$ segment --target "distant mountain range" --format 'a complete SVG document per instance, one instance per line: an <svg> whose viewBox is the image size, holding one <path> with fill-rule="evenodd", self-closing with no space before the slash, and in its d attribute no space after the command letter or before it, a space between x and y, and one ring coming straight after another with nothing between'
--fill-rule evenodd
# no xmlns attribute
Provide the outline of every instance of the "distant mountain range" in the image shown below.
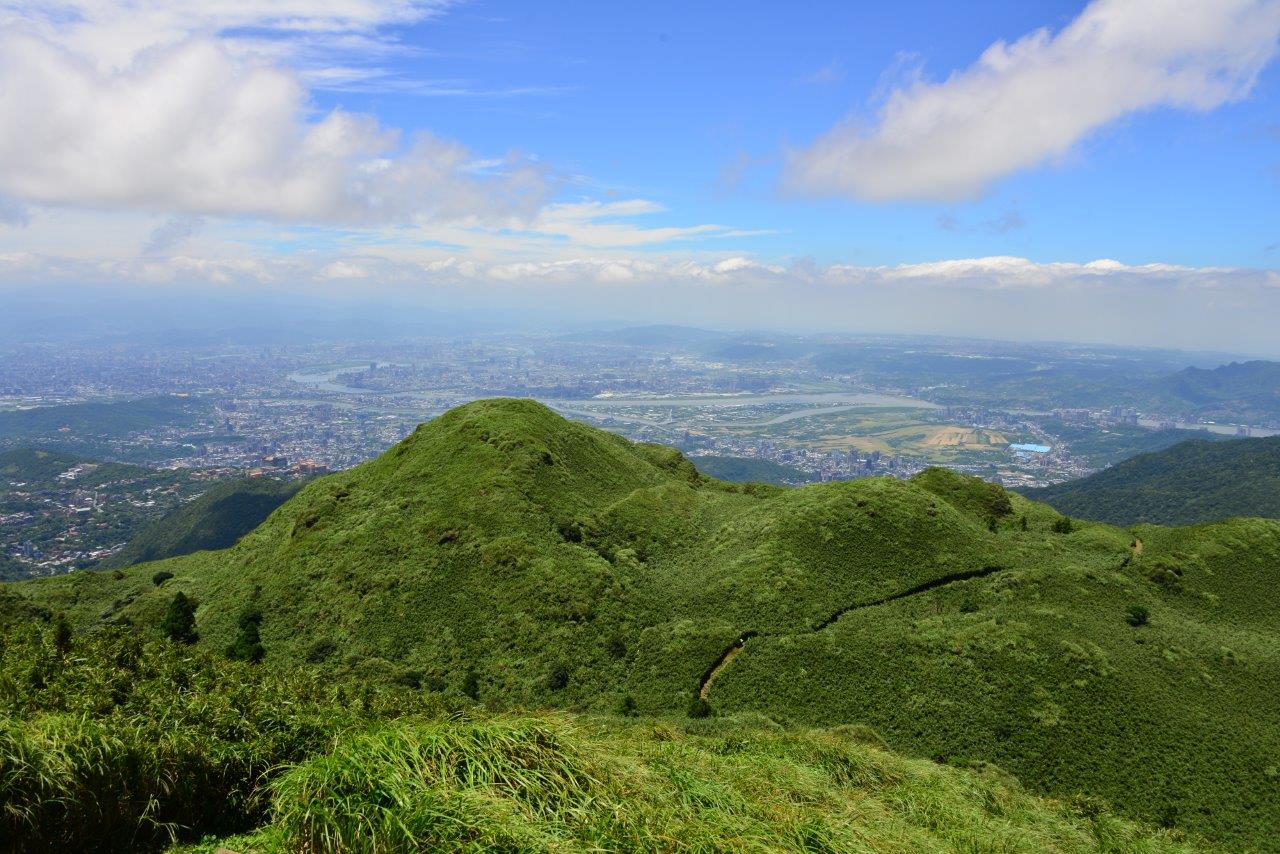
<svg viewBox="0 0 1280 854"><path fill-rule="evenodd" d="M1217 441L1189 440L1160 451L1138 455L1088 477L1043 488L1023 491L1029 498L1046 503L1067 514L1124 526L1143 522L1170 525L1185 525L1237 517L1280 518L1280 437Z"/></svg>

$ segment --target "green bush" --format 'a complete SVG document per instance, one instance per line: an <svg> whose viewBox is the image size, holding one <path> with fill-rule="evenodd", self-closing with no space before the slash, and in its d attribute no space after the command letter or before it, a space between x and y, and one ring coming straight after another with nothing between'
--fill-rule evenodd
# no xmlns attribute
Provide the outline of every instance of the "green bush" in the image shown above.
<svg viewBox="0 0 1280 854"><path fill-rule="evenodd" d="M1141 604L1131 604L1126 611L1126 622L1130 625L1136 627L1147 625L1149 623L1150 613L1148 608Z"/></svg>
<svg viewBox="0 0 1280 854"><path fill-rule="evenodd" d="M195 630L195 616L196 604L180 590L170 602L160 628L169 639L186 644L194 644L198 639L198 634Z"/></svg>
<svg viewBox="0 0 1280 854"><path fill-rule="evenodd" d="M155 572L152 576L153 585L158 587L164 584L164 582L174 577L172 572L162 570Z"/></svg>
<svg viewBox="0 0 1280 854"><path fill-rule="evenodd" d="M709 717L713 714L713 710L708 701L699 696L694 696L689 703L686 712L688 717L694 719L701 719Z"/></svg>

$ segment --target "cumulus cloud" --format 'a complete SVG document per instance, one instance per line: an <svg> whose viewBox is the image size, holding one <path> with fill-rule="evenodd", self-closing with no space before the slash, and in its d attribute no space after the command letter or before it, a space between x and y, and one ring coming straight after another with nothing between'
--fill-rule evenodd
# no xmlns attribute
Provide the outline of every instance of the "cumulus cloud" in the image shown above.
<svg viewBox="0 0 1280 854"><path fill-rule="evenodd" d="M1055 35L1044 28L1011 43L994 42L973 65L938 83L919 78L890 92L871 127L850 119L789 157L786 181L798 191L868 200L955 200L974 196L995 179L1063 156L1090 133L1129 114L1158 107L1209 110L1247 95L1261 69L1275 56L1280 35L1280 0L1093 0L1075 20Z"/></svg>
<svg viewBox="0 0 1280 854"><path fill-rule="evenodd" d="M279 35L262 43L287 44L289 33L360 38L382 26L432 14L442 3L331 0L325 3L228 1L216 3L119 3L82 1L72 4L0 5L0 193L31 204L359 224L501 219L531 216L550 191L545 170L531 159L511 154L483 173L470 167L480 157L459 144L424 132L406 140L371 117L337 110L315 116L303 78L279 55L223 34L243 29Z"/></svg>

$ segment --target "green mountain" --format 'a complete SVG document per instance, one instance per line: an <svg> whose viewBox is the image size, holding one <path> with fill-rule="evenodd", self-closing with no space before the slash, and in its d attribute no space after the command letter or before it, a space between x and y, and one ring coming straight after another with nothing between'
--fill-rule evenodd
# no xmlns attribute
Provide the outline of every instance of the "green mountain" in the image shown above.
<svg viewBox="0 0 1280 854"><path fill-rule="evenodd" d="M1162 390L1181 401L1202 418L1223 417L1227 419L1255 423L1280 417L1280 362L1258 361L1234 362L1209 370L1191 367L1166 378L1159 384Z"/></svg>
<svg viewBox="0 0 1280 854"><path fill-rule="evenodd" d="M934 469L908 482L877 478L788 489L707 479L674 449L638 444L564 419L531 401L489 400L462 406L431 422L376 460L310 483L235 546L107 573L83 573L10 585L36 607L66 613L77 630L123 622L153 637L159 625L214 652L232 648L249 631L261 640L269 668L317 666L332 679L417 686L434 697L501 708L560 707L598 714L753 716L789 727L871 726L895 750L956 765L1003 768L1035 793L1096 798L1134 819L1192 830L1231 848L1273 848L1280 837L1280 712L1273 699L1280 675L1280 521L1241 520L1187 529L1141 528L1137 535L1097 523L1066 525L1056 511L978 480Z"/></svg>
<svg viewBox="0 0 1280 854"><path fill-rule="evenodd" d="M282 481L269 478L245 478L218 483L192 501L172 511L139 532L123 550L103 561L99 568L117 568L207 550L225 549L258 526L273 511L296 493L302 484L297 481Z"/></svg>
<svg viewBox="0 0 1280 854"><path fill-rule="evenodd" d="M742 457L724 456L698 456L693 461L698 470L709 477L731 482L742 483L756 482L780 485L805 483L814 480L815 476L795 467L769 461Z"/></svg>
<svg viewBox="0 0 1280 854"><path fill-rule="evenodd" d="M1027 497L1050 504L1062 512L1124 526L1144 522L1167 525L1186 525L1244 516L1280 518L1280 437L1217 441L1191 440L1157 452L1141 454L1088 477L1026 492Z"/></svg>

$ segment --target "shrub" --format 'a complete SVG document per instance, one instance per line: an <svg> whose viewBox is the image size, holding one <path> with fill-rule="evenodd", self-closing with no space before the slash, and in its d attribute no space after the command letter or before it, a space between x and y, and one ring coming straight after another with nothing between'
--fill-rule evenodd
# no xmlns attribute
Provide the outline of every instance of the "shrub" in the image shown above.
<svg viewBox="0 0 1280 854"><path fill-rule="evenodd" d="M568 685L569 677L569 670L563 663L556 663L550 669L547 676L546 683L549 690L554 691L559 691L564 689Z"/></svg>
<svg viewBox="0 0 1280 854"><path fill-rule="evenodd" d="M66 655L71 649L73 634L71 627L64 615L59 615L55 622L53 630L53 643L56 650L60 655Z"/></svg>
<svg viewBox="0 0 1280 854"><path fill-rule="evenodd" d="M1072 521L1069 517L1061 516L1054 520L1051 529L1054 533L1063 534L1071 534L1075 528Z"/></svg>
<svg viewBox="0 0 1280 854"><path fill-rule="evenodd" d="M634 698L629 694L622 697L616 708L617 714L626 717L634 717L637 713L636 704Z"/></svg>
<svg viewBox="0 0 1280 854"><path fill-rule="evenodd" d="M624 638L620 635L615 634L607 641L606 650L611 657L617 659L621 659L625 657L627 653L627 646Z"/></svg>
<svg viewBox="0 0 1280 854"><path fill-rule="evenodd" d="M305 652L305 659L308 663L315 664L321 663L327 660L337 651L338 647L337 643L333 640L328 638L321 638L312 643Z"/></svg>
<svg viewBox="0 0 1280 854"><path fill-rule="evenodd" d="M174 577L173 572L163 571L164 570L155 573L152 577L153 584L158 587L162 585L166 581Z"/></svg>
<svg viewBox="0 0 1280 854"><path fill-rule="evenodd" d="M1126 622L1130 625L1136 627L1142 626L1148 624L1150 615L1149 609L1145 606L1140 604L1132 604L1127 608L1126 615Z"/></svg>
<svg viewBox="0 0 1280 854"><path fill-rule="evenodd" d="M265 650L261 642L259 628L263 618L261 610L255 605L249 605L240 613L238 620L238 633L236 638L226 651L227 658L257 664L265 657Z"/></svg>
<svg viewBox="0 0 1280 854"><path fill-rule="evenodd" d="M695 719L700 719L709 717L713 714L713 710L709 703L700 696L693 697L688 706L687 711L688 717Z"/></svg>
<svg viewBox="0 0 1280 854"><path fill-rule="evenodd" d="M190 645L198 640L198 634L195 630L195 614L196 604L180 590L170 602L169 606L164 619L161 624L161 630L172 640Z"/></svg>
<svg viewBox="0 0 1280 854"><path fill-rule="evenodd" d="M473 669L469 669L464 678L462 688L462 693L469 698L473 700L478 700L480 686L478 673Z"/></svg>

